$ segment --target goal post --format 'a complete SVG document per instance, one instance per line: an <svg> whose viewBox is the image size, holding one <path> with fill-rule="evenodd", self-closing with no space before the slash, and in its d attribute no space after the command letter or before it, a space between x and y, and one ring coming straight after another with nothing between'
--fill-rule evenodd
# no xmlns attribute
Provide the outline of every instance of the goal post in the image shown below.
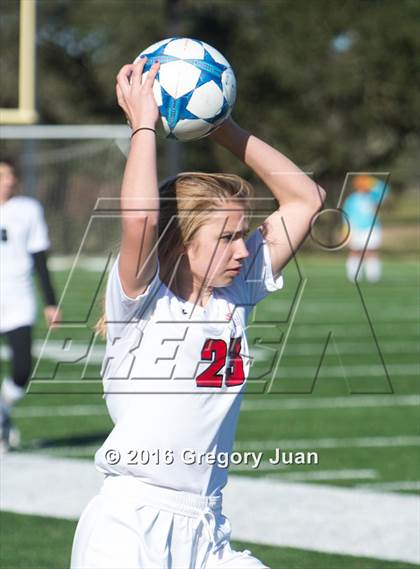
<svg viewBox="0 0 420 569"><path fill-rule="evenodd" d="M9 126L5 125L1 127L1 138L7 140L64 140L109 139L113 140L122 139L128 139L131 133L131 129L127 125L109 124L98 125L11 125Z"/></svg>
<svg viewBox="0 0 420 569"><path fill-rule="evenodd" d="M19 61L18 84L18 108L0 108L0 124L32 124L37 122L38 118L38 114L36 110L36 92L35 85L36 79L35 75L36 71L36 0L20 0L19 7Z"/></svg>
<svg viewBox="0 0 420 569"><path fill-rule="evenodd" d="M0 127L1 153L15 162L18 168L19 190L21 194L36 197L43 204L50 231L54 254L71 254L78 250L80 239L88 224L97 199L102 198L117 198L120 193L120 186L130 142L130 128L123 124L104 124L100 125L4 125ZM101 237L89 239L89 252L96 254L101 251Z"/></svg>

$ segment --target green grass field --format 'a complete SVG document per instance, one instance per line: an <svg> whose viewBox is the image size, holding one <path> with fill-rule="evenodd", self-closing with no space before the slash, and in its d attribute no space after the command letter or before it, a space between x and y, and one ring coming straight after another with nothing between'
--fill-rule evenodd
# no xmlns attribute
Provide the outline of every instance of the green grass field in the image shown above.
<svg viewBox="0 0 420 569"><path fill-rule="evenodd" d="M359 290L344 278L343 256L325 255L299 257L299 270L291 263L285 272L285 289L270 296L258 305L250 321L249 344L256 347L256 360L252 367L249 388L237 430L237 448L243 450L273 449L274 442L283 443L284 450L318 451L319 464L231 471L237 474L342 486L419 494L419 406L412 403L419 391L419 313L417 264L415 260L385 260L383 280L377 284L360 283ZM82 371L87 378L98 377L99 365L65 364L56 369L51 360L43 360L37 375L53 379L33 382L30 393L16 408L16 422L22 433L24 451L91 460L112 426L100 394L101 384L80 379ZM1 528L1 566L7 568L67 568L75 522L3 513ZM400 568L412 566L407 564L242 543L274 568ZM98 309L91 312L92 292L100 285L100 273L77 270L71 280L63 306L65 318L93 325ZM90 333L85 324L65 325L53 333L54 342L71 337L76 344L90 342ZM68 271L55 272L56 283L62 291L68 276ZM43 341L46 330L40 319L35 338Z"/></svg>
<svg viewBox="0 0 420 569"><path fill-rule="evenodd" d="M2 545L0 552L0 566L5 569L68 569L72 543L76 526L75 522L35 516L25 516L2 512L0 516L1 521L0 530ZM413 568L412 564L389 562L378 560L336 555L327 555L321 553L284 548L278 548L240 542L233 542L233 548L238 549L249 549L257 558L261 558L274 569L335 569L339 568L352 569L396 569Z"/></svg>

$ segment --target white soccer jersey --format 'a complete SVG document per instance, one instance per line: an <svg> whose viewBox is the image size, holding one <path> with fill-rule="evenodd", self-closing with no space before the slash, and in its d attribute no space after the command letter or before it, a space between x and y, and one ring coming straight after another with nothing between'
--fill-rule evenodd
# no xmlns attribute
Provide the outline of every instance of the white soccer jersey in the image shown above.
<svg viewBox="0 0 420 569"><path fill-rule="evenodd" d="M31 254L48 249L50 245L47 228L44 218L42 206L33 198L22 196L13 196L0 206L0 229L1 233L0 250L0 332L6 332L22 326L32 325L36 315L36 304L34 292L32 275L33 261Z"/></svg>
<svg viewBox="0 0 420 569"><path fill-rule="evenodd" d="M174 295L159 278L159 269L145 292L135 299L128 298L122 289L116 261L110 273L106 296L106 311L108 323L107 349L102 372L106 403L115 426L103 445L95 454L95 465L100 472L115 474L130 474L152 484L203 495L217 494L227 481L227 469L218 464L209 464L207 460L193 459L199 454L231 452L233 444L240 404L250 366L246 330L247 320L252 308L270 292L283 288L283 276L273 277L268 247L260 230L256 230L246 242L250 256L244 261L241 271L228 286L214 289L206 308L197 306Z"/></svg>

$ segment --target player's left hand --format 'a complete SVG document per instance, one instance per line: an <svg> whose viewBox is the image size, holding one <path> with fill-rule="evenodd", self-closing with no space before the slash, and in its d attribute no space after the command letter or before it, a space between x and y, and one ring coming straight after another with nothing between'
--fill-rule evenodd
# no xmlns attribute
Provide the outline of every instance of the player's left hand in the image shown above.
<svg viewBox="0 0 420 569"><path fill-rule="evenodd" d="M44 308L44 315L47 326L55 326L60 324L62 316L60 311L57 306L53 305L49 305Z"/></svg>

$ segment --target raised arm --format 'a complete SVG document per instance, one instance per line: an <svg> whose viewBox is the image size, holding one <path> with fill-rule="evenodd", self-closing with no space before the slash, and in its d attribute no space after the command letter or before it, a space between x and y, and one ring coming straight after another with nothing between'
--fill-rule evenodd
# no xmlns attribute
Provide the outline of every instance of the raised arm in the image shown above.
<svg viewBox="0 0 420 569"><path fill-rule="evenodd" d="M231 118L209 136L214 141L228 149L254 171L270 190L279 205L278 209L266 218L263 224L263 233L268 243L272 265L273 274L277 275L286 264L308 234L313 216L321 208L326 196L325 191L321 188L289 159L269 145L238 126Z"/></svg>
<svg viewBox="0 0 420 569"><path fill-rule="evenodd" d="M140 130L132 138L123 178L121 192L122 230L119 264L119 273L124 292L130 297L134 298L144 292L157 271L157 259L156 246L158 234L157 230L159 214L159 200L156 157L156 146L155 133L150 130ZM133 132L139 128L155 129L159 114L152 90L154 80L160 64L154 63L145 81L141 85L141 77L146 58L137 63L123 66L117 76L116 90L118 102L125 113Z"/></svg>

